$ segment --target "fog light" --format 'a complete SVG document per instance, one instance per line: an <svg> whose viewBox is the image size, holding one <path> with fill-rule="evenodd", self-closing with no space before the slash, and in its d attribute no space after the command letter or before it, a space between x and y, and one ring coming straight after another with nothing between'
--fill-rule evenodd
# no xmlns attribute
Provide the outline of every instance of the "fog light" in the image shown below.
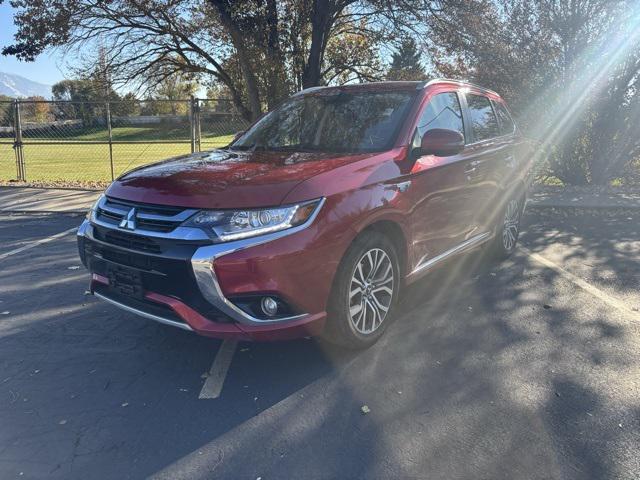
<svg viewBox="0 0 640 480"><path fill-rule="evenodd" d="M263 297L261 300L261 308L264 313L268 316L276 316L278 309L278 304L276 300L271 297Z"/></svg>

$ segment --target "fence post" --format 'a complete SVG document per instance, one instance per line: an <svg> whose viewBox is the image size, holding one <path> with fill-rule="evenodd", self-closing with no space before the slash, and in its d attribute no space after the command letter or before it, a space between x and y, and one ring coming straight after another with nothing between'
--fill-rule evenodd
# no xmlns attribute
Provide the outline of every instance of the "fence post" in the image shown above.
<svg viewBox="0 0 640 480"><path fill-rule="evenodd" d="M14 147L16 159L17 179L19 181L26 181L26 174L25 169L22 136L22 131L20 109L20 102L17 98L14 102Z"/></svg>
<svg viewBox="0 0 640 480"><path fill-rule="evenodd" d="M190 135L191 153L194 153L196 150L195 124L195 114L196 116L195 107L195 100L192 95L190 98L190 107L189 111L190 125Z"/></svg>
<svg viewBox="0 0 640 480"><path fill-rule="evenodd" d="M196 106L196 115L195 120L196 118L195 124L196 128L195 133L197 147L197 151L200 152L201 150L201 111L200 98L195 98Z"/></svg>
<svg viewBox="0 0 640 480"><path fill-rule="evenodd" d="M109 156L110 162L111 180L114 181L114 174L113 153L112 124L110 108L110 103L108 100L106 103L106 119L108 132L108 136Z"/></svg>

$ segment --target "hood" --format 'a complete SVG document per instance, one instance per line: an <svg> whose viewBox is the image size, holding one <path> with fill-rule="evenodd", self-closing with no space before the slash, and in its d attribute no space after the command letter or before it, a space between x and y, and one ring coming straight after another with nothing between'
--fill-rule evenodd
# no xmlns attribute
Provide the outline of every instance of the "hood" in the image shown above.
<svg viewBox="0 0 640 480"><path fill-rule="evenodd" d="M349 163L367 158L374 154L341 155L312 152L262 152L215 150L179 157L133 170L118 178L106 191L107 195L120 199L152 204L197 208L244 208L274 206L281 204L287 193L304 180Z"/></svg>

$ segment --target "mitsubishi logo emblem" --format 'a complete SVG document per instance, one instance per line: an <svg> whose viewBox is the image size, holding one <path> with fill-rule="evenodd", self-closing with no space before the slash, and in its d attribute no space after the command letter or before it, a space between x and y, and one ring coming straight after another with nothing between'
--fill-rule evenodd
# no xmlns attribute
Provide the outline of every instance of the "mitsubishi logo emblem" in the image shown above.
<svg viewBox="0 0 640 480"><path fill-rule="evenodd" d="M136 208L131 208L127 215L120 221L119 227L124 229L131 230L136 230Z"/></svg>

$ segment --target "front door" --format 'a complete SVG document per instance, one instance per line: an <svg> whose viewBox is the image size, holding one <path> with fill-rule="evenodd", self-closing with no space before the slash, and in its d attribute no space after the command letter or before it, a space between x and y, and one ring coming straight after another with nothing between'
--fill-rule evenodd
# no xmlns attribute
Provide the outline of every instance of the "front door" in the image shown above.
<svg viewBox="0 0 640 480"><path fill-rule="evenodd" d="M480 228L475 222L475 206L477 191L474 174L476 154L472 149L465 148L460 154L448 157L425 155L416 160L410 173L411 187L407 192L412 209L409 215L412 237L411 241L410 264L411 272L417 273L432 260L456 248L470 238ZM418 120L412 145L417 148L425 131L436 128L458 131L466 137L461 104L457 91L435 93L428 101Z"/></svg>

